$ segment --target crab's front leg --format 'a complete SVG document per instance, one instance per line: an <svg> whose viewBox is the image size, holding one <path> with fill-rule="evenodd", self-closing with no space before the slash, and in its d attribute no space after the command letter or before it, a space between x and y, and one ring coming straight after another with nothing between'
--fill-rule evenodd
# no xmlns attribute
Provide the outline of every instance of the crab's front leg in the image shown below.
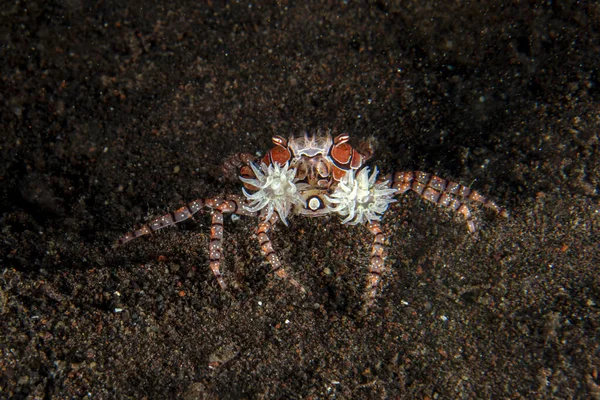
<svg viewBox="0 0 600 400"><path fill-rule="evenodd" d="M288 281L299 290L304 293L305 291L304 287L297 281L291 277L289 275L285 270L273 247L272 242L268 235L268 233L273 225L279 221L279 217L277 213L273 213L268 219L267 214L263 212L263 215L261 215L257 230L257 236L262 254L267 260L271 264L272 270L277 276Z"/></svg>
<svg viewBox="0 0 600 400"><path fill-rule="evenodd" d="M372 221L366 224L366 226L373 236L372 246L367 281L367 285L365 293L364 305L364 309L370 308L372 306L376 299L382 274L385 272L384 247L385 237L379 221Z"/></svg>

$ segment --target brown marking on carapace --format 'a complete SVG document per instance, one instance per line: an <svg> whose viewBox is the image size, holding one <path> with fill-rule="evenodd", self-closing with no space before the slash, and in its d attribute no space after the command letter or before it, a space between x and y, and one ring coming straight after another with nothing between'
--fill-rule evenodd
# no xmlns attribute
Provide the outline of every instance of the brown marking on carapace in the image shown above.
<svg viewBox="0 0 600 400"><path fill-rule="evenodd" d="M340 168L335 165L333 165L332 168L332 174L335 181L339 182L345 175L347 171L348 170L342 169Z"/></svg>
<svg viewBox="0 0 600 400"><path fill-rule="evenodd" d="M271 148L267 154L263 158L261 162L268 166L276 163L282 166L286 164L291 158L291 153L288 148L288 144L287 140L280 136L276 135L277 136L273 136L272 140L276 147Z"/></svg>
<svg viewBox="0 0 600 400"><path fill-rule="evenodd" d="M281 166L285 165L290 159L291 157L291 152L286 148L279 146L272 148L269 153L271 163L276 163L280 165Z"/></svg>
<svg viewBox="0 0 600 400"><path fill-rule="evenodd" d="M351 161L352 157L353 150L351 146L347 143L341 143L332 147L330 154L334 161L335 161L341 165L346 165Z"/></svg>
<svg viewBox="0 0 600 400"><path fill-rule="evenodd" d="M343 170L348 171L352 169L359 169L363 164L366 159L364 155L352 147L348 142L349 138L349 134L343 134L337 136L334 140L334 144L331 148L329 154L331 159L337 167Z"/></svg>
<svg viewBox="0 0 600 400"><path fill-rule="evenodd" d="M351 169L357 169L361 167L363 163L364 158L361 153L360 153L355 149L353 149L352 154L352 159L350 165Z"/></svg>

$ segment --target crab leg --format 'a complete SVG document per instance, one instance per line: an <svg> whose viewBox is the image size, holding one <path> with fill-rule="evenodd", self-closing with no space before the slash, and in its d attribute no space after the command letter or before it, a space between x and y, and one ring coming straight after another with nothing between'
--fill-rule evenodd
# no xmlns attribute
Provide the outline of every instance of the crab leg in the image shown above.
<svg viewBox="0 0 600 400"><path fill-rule="evenodd" d="M191 202L174 212L171 212L155 219L148 224L146 224L136 230L131 231L127 233L117 241L116 245L119 246L141 236L146 235L163 228L174 225L190 218L204 207L207 201L212 201L210 200L198 199Z"/></svg>
<svg viewBox="0 0 600 400"><path fill-rule="evenodd" d="M233 213L251 216L257 214L246 211L244 207L240 207L245 203L241 196L228 196L226 200L218 199L210 199L206 201L206 205L213 209L212 221L210 238L209 253L209 266L222 289L225 290L227 287L222 277L220 270L220 265L222 254L223 224L223 213Z"/></svg>
<svg viewBox="0 0 600 400"><path fill-rule="evenodd" d="M250 166L248 165L256 160L256 156L249 153L238 153L227 157L223 163L222 168L223 178L233 181L238 181L240 173L240 169L245 166Z"/></svg>
<svg viewBox="0 0 600 400"><path fill-rule="evenodd" d="M372 306L376 298L379 287L381 276L385 271L384 252L384 244L385 238L379 221L371 221L366 226L367 228L373 236L372 247L365 294L364 309L366 309Z"/></svg>
<svg viewBox="0 0 600 400"><path fill-rule="evenodd" d="M279 277L287 280L294 286L302 292L305 292L304 287L298 282L287 274L280 260L272 246L272 242L268 235L268 233L272 226L278 222L279 218L277 213L273 213L271 217L267 220L266 215L262 215L257 229L257 236L261 250L264 256L271 265L272 271Z"/></svg>
<svg viewBox="0 0 600 400"><path fill-rule="evenodd" d="M466 203L470 201L476 201L491 209L502 216L507 217L508 215L507 211L499 206L494 202L475 191L461 184L443 179L432 174L419 171L409 171L407 172L398 172L394 174L391 187L397 189L399 194L404 193L409 190L413 191L423 198L440 206L444 206L449 208L465 217L468 228L471 233L475 232L477 228L476 219L471 213Z"/></svg>
<svg viewBox="0 0 600 400"><path fill-rule="evenodd" d="M245 204L245 199L241 196L233 195L223 199L219 198L205 199L198 199L191 202L177 210L166 214L153 220L148 224L143 225L139 229L128 232L117 241L116 246L120 246L132 240L145 235L150 234L158 230L174 225L190 218L204 207L215 208L224 203L229 204L234 211L225 211L241 215L252 216L256 216L256 213L248 212L241 205Z"/></svg>
<svg viewBox="0 0 600 400"><path fill-rule="evenodd" d="M210 235L209 254L209 266L222 289L225 290L227 286L224 281L220 272L220 262L222 254L223 224L223 212L219 209L215 209L212 215L212 219Z"/></svg>
<svg viewBox="0 0 600 400"><path fill-rule="evenodd" d="M209 265L222 289L226 289L226 285L220 272L220 262L222 255L223 221L223 213L233 213L241 215L254 216L257 214L248 211L242 206L246 202L244 198L235 194L224 199L219 198L205 199L198 199L188 204L176 211L164 215L143 226L139 229L128 233L118 240L117 245L121 245L136 238L153 232L166 227L171 226L190 218L204 206L208 207L213 209L209 250Z"/></svg>

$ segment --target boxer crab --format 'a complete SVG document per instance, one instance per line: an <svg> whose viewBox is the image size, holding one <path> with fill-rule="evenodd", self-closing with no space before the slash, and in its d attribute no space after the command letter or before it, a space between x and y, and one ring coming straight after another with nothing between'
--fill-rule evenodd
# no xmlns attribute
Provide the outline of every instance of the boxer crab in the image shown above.
<svg viewBox="0 0 600 400"><path fill-rule="evenodd" d="M205 207L212 209L212 219L209 250L209 265L222 289L227 287L220 271L223 231L223 215L227 213L258 217L257 237L263 254L270 264L274 273L304 292L304 286L288 275L274 249L268 234L272 227L280 221L287 226L287 219L291 214L315 217L336 214L343 218L341 223L352 225L364 225L372 235L372 242L364 304L366 309L375 301L381 276L384 271L384 246L385 238L380 222L382 216L396 196L411 190L426 200L448 208L465 217L469 232L476 232L476 221L468 206L469 202L477 202L503 216L507 216L507 212L492 201L463 185L420 171L397 172L379 179L377 167L372 170L363 164L372 156L372 148L367 144L355 149L349 143L349 135L341 134L332 139L330 135L314 137L291 138L287 140L280 136L273 136L274 147L260 160L248 153L240 153L228 158L224 164L224 175L231 177L238 176L243 184L242 190L243 194L195 200L179 209L156 219L136 230L130 232L119 239L118 245L185 220Z"/></svg>

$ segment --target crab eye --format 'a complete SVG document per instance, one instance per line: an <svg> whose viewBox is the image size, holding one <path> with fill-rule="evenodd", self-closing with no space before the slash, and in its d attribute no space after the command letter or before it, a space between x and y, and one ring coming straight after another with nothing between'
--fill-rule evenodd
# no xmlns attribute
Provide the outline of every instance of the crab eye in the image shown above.
<svg viewBox="0 0 600 400"><path fill-rule="evenodd" d="M272 137L272 141L275 145L280 146L286 147L287 145L287 140L282 137L278 135Z"/></svg>
<svg viewBox="0 0 600 400"><path fill-rule="evenodd" d="M347 134L340 134L334 138L334 144L338 145L346 142L349 141L350 136Z"/></svg>

